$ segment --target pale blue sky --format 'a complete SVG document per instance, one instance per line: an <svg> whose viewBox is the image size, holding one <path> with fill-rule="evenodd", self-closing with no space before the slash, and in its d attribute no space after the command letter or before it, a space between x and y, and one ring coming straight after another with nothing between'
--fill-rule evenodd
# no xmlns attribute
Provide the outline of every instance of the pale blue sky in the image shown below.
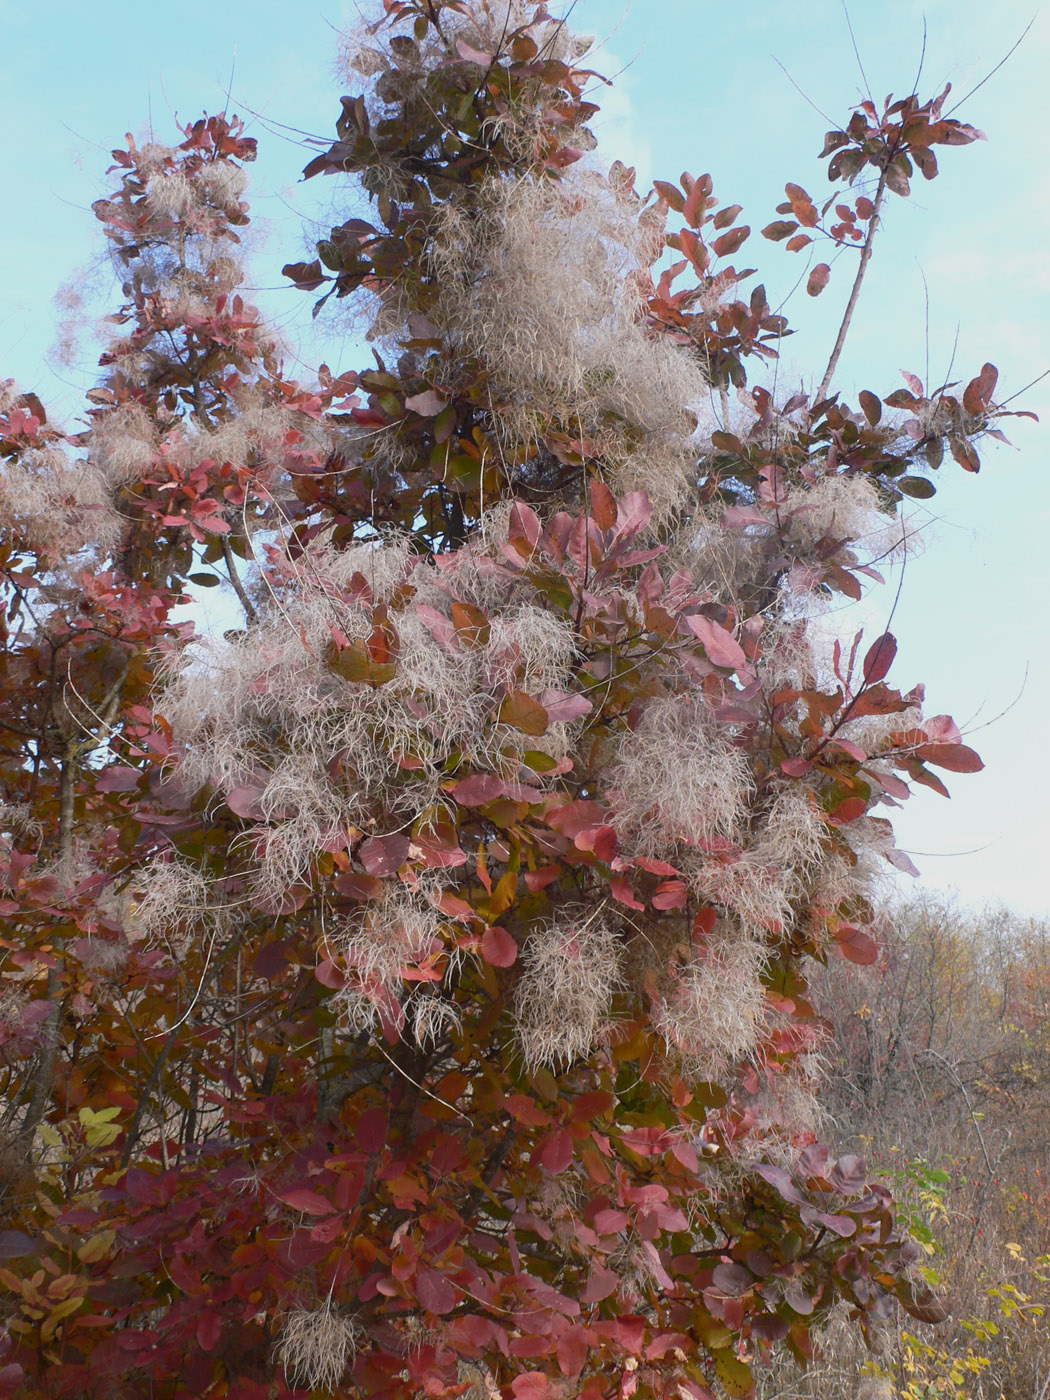
<svg viewBox="0 0 1050 1400"><path fill-rule="evenodd" d="M188 0L162 13L129 0L106 0L94 6L55 0L36 7L0 0L0 121L6 134L0 172L7 214L0 227L0 377L13 376L74 418L91 361L55 371L48 366L58 315L51 298L68 279L107 286L91 204L104 190L108 151L129 130L171 137L173 112L186 119L224 107L227 90L261 142L250 197L259 228L252 259L260 300L301 354L303 378L321 356L344 368L357 361L344 332L327 322L309 329L309 299L280 287L279 265L306 250L303 217L321 213L334 187L296 185L305 154L296 130L328 135L340 95L333 73L334 33L357 13L352 0L292 6L272 0ZM966 727L988 764L983 775L949 778L953 802L919 791L895 824L930 887L955 887L967 902L1001 899L1022 911L1050 915L1050 821L1044 808L1050 787L1050 464L1046 426L1007 427L1019 450L989 447L979 479L945 466L928 524L926 554L910 563L894 628L900 638L899 683L926 681L930 714L948 710ZM956 341L954 376L968 377L990 358L1010 394L1050 366L1050 159L1046 152L1050 117L1050 15L1045 15L1007 65L958 114L988 132L988 144L942 152L942 176L890 210L840 374L842 390L896 388L901 367L926 376L925 277L928 288L931 376L946 377ZM769 221L788 179L819 195L828 185L818 153L827 126L773 62L778 57L805 94L840 125L863 86L839 0L718 0L578 0L574 27L606 37L595 66L621 74L598 127L605 156L638 165L641 180L710 171L724 203L740 202L757 228ZM876 97L910 90L920 56L924 12L929 34L920 92L927 97L949 80L961 96L1000 59L1033 16L1033 0L1001 0L992 22L986 0L853 0L851 15L864 68ZM798 291L785 310L801 332L786 348L780 382L819 377L852 275L842 263L819 302ZM754 239L746 247L774 299L787 294L803 263ZM865 620L879 631L892 602L893 587L874 591ZM1024 404L1050 422L1049 379L1025 395Z"/></svg>

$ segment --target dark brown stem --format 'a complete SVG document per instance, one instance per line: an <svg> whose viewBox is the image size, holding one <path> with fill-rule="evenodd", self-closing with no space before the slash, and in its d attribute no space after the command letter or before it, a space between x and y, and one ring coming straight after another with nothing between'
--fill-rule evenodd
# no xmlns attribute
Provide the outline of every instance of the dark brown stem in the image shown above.
<svg viewBox="0 0 1050 1400"><path fill-rule="evenodd" d="M248 595L240 578L231 546L227 537L223 535L220 540L224 559L230 581L236 593L244 611L246 619L250 624L257 620L257 612Z"/></svg>
<svg viewBox="0 0 1050 1400"><path fill-rule="evenodd" d="M126 1168L129 1164L139 1135L142 1120L148 1109L151 1096L159 1083L160 1077L169 1054L179 1038L180 1027L176 1027L171 1033L157 1056L140 1096L131 1122L126 1131L125 1145L122 1157L122 1166Z"/></svg>

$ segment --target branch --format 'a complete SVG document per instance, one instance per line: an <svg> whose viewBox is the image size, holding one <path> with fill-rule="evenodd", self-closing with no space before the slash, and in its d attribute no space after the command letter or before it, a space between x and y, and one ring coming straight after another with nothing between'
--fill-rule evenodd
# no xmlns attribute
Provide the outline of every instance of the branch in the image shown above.
<svg viewBox="0 0 1050 1400"><path fill-rule="evenodd" d="M234 555L227 537L224 533L221 537L221 547L229 578L241 604L248 622L253 624L257 619L257 612L246 591L238 573Z"/></svg>
<svg viewBox="0 0 1050 1400"><path fill-rule="evenodd" d="M885 167L881 173L873 204L873 210L857 273L829 361L820 385L814 397L814 402L819 403L824 399L837 366L849 329L872 252L874 239L880 220L880 212L886 188L887 171Z"/></svg>

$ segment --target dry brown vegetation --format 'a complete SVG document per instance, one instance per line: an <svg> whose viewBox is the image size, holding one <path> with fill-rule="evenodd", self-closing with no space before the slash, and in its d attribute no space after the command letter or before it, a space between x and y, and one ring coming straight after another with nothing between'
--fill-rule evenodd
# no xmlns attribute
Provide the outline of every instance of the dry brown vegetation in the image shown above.
<svg viewBox="0 0 1050 1400"><path fill-rule="evenodd" d="M766 1400L1042 1400L1050 1393L1050 1340L1045 1312L1050 1303L1050 926L996 909L973 914L927 899L898 911L878 964L862 972L833 963L821 978L820 997L832 1036L825 1102L840 1141L847 1142L888 1179L925 1253L925 1273L951 1297L952 1317L932 1327L899 1319L888 1326L877 1351L869 1352L853 1328L832 1325L810 1372L767 1374L762 1393Z"/></svg>

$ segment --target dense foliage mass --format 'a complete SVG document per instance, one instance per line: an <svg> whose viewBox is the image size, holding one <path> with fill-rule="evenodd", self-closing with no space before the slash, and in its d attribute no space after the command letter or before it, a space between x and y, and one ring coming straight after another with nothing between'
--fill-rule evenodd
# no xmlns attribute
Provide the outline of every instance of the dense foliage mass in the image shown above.
<svg viewBox="0 0 1050 1400"><path fill-rule="evenodd" d="M331 314L348 297L375 344L374 367L301 385L286 377L276 338L240 294L245 165L256 149L235 118L202 118L172 147L133 143L114 153L116 189L96 206L124 291L83 431L63 433L32 394L7 386L0 423L0 578L5 598L0 760L3 806L1 1282L6 1330L0 1394L39 1397L501 1396L750 1397L763 1358L811 1355L813 1330L840 1303L869 1335L901 1304L920 1319L940 1316L880 1182L818 1142L817 1064L823 1035L806 979L832 956L869 966L879 954L870 880L882 861L908 868L879 809L981 764L953 724L889 682L893 637L826 645L819 610L831 593L853 598L906 538L901 497L926 496L945 449L968 471L999 414L988 364L964 388L909 386L852 408L830 389L842 336L818 392L781 401L747 375L773 362L787 324L730 261L750 234L702 175L639 194L633 171L593 160L586 48L539 4L388 0L378 21L349 38L338 134L305 173L349 175L347 219L287 273ZM937 172L933 150L980 134L914 97L860 109L825 142L836 191L823 210L794 183L766 238L859 249L859 289L886 196ZM241 625L203 639L171 609L218 582L241 607Z"/></svg>

